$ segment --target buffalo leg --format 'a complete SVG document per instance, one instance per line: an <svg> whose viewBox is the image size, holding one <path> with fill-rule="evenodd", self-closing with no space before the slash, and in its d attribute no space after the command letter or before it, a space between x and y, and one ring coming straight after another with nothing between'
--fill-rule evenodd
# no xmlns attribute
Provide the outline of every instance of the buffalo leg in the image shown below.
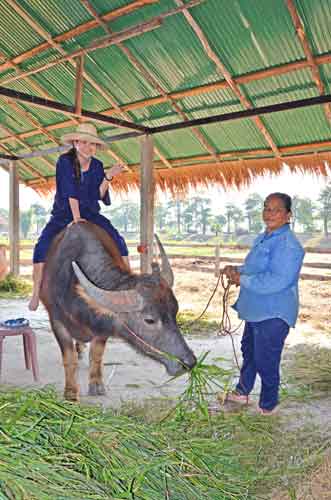
<svg viewBox="0 0 331 500"><path fill-rule="evenodd" d="M52 324L53 329L62 353L63 363L65 375L65 383L64 396L66 400L75 401L79 401L79 388L77 382L77 377L78 357L77 350L75 349L73 341L69 333L62 323L55 321Z"/></svg>
<svg viewBox="0 0 331 500"><path fill-rule="evenodd" d="M79 360L83 359L83 354L85 350L86 346L86 344L82 342L76 341L75 345Z"/></svg>
<svg viewBox="0 0 331 500"><path fill-rule="evenodd" d="M105 387L103 381L103 357L106 344L108 338L102 337L94 337L91 342L90 351L90 359L89 382L89 395L104 395L106 392Z"/></svg>

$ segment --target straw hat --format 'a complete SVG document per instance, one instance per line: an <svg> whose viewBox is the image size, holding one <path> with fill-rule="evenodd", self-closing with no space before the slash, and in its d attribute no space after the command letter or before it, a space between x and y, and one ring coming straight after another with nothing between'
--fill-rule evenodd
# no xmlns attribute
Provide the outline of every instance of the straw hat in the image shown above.
<svg viewBox="0 0 331 500"><path fill-rule="evenodd" d="M93 124L89 123L82 123L77 126L77 131L65 134L61 137L61 141L66 144L70 143L76 140L86 141L97 144L101 146L107 144L98 137L97 130Z"/></svg>

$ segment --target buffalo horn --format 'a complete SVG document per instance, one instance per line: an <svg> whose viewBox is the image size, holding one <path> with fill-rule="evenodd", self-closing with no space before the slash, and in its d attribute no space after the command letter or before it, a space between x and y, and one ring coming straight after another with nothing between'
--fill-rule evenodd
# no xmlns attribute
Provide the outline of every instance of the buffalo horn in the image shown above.
<svg viewBox="0 0 331 500"><path fill-rule="evenodd" d="M142 310L143 306L143 298L136 290L132 290L110 291L99 288L89 281L87 277L83 273L76 262L72 262L74 272L80 284L88 295L90 297L95 300L98 304L114 312L129 312Z"/></svg>
<svg viewBox="0 0 331 500"><path fill-rule="evenodd" d="M155 238L159 248L159 252L161 257L161 277L168 283L169 287L172 287L174 283L174 277L173 272L171 268L171 266L165 251L161 242L156 234L155 233Z"/></svg>

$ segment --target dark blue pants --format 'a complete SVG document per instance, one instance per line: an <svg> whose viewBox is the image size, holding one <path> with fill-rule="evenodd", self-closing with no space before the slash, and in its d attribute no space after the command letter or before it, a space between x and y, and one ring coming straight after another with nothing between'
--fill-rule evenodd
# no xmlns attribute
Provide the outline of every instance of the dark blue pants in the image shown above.
<svg viewBox="0 0 331 500"><path fill-rule="evenodd" d="M49 248L53 240L72 220L64 220L58 217L52 216L50 220L46 225L42 232L34 249L33 258L33 263L45 262L46 256ZM128 249L125 240L107 218L99 214L88 214L83 212L82 217L103 228L113 239L117 245L122 256L128 256Z"/></svg>
<svg viewBox="0 0 331 500"><path fill-rule="evenodd" d="M243 358L243 363L240 374L240 379L236 389L239 393L247 395L252 391L257 373L261 379L261 391L259 401L259 407L271 411L278 403L278 396L280 380L280 376L279 371L282 352L285 340L289 332L289 325L280 319L275 318L259 322L246 322L241 343L241 347Z"/></svg>

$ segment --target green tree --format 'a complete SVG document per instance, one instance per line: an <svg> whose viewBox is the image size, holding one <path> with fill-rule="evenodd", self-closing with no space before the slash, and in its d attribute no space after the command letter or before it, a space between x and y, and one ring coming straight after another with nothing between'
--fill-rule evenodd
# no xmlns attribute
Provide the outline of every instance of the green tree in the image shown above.
<svg viewBox="0 0 331 500"><path fill-rule="evenodd" d="M262 222L263 198L257 193L251 193L244 203L245 207L246 215L248 223L248 230L251 234L251 232L260 232L262 228Z"/></svg>
<svg viewBox="0 0 331 500"><path fill-rule="evenodd" d="M314 223L314 211L315 207L313 203L310 199L306 198L298 199L296 209L296 218L299 224L301 224L305 232L311 232L315 230Z"/></svg>
<svg viewBox="0 0 331 500"><path fill-rule="evenodd" d="M20 224L21 232L23 236L24 239L26 239L30 229L33 215L33 212L30 207L30 209L25 211L20 212Z"/></svg>
<svg viewBox="0 0 331 500"><path fill-rule="evenodd" d="M200 230L205 234L208 221L210 215L210 211L209 206L211 204L211 200L209 198L205 198L201 196L196 196L191 199L191 201L189 205L196 231Z"/></svg>
<svg viewBox="0 0 331 500"><path fill-rule="evenodd" d="M319 214L322 219L323 223L324 235L328 236L329 232L328 229L328 225L331 218L331 183L329 183L321 192L319 197L318 200L319 201L321 206L320 207Z"/></svg>
<svg viewBox="0 0 331 500"><path fill-rule="evenodd" d="M222 230L222 229L225 225L227 221L223 214L214 215L211 221L211 228L214 233L215 231L215 234L217 237Z"/></svg>
<svg viewBox="0 0 331 500"><path fill-rule="evenodd" d="M154 211L156 228L162 231L166 225L166 223L168 211L165 205L161 203L157 203L155 206L155 213Z"/></svg>
<svg viewBox="0 0 331 500"><path fill-rule="evenodd" d="M227 233L230 234L231 232L231 224L233 227L233 232L237 232L239 223L243 221L243 219L244 219L242 210L234 204L230 203L228 203L225 207L226 212L225 214L227 222Z"/></svg>
<svg viewBox="0 0 331 500"><path fill-rule="evenodd" d="M41 205L37 203L33 203L30 208L32 212L33 218L35 219L36 223L36 230L37 234L39 234L41 227L45 225L47 212L45 208Z"/></svg>
<svg viewBox="0 0 331 500"><path fill-rule="evenodd" d="M182 230L182 226L183 212L187 203L178 196L175 197L175 198L168 201L167 204L167 211L169 216L173 215L173 221L176 225L177 230L177 234L181 234ZM170 223L172 222L170 219ZM169 223L169 218L168 221Z"/></svg>

